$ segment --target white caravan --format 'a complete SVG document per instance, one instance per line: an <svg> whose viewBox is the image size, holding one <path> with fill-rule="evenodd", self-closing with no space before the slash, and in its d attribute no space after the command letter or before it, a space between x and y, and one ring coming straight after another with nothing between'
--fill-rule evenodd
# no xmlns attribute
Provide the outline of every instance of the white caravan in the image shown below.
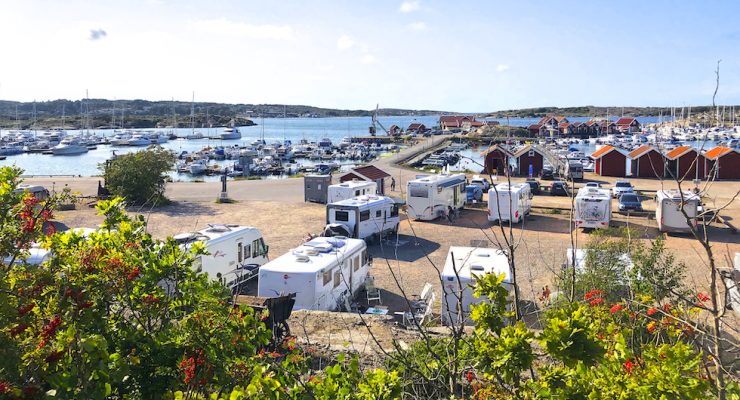
<svg viewBox="0 0 740 400"><path fill-rule="evenodd" d="M346 200L339 201L327 205L327 213L326 218L327 224L325 232L326 236L344 236L357 239L362 239L371 244L378 242L381 237L397 232L400 224L400 219L398 205L394 200L388 197L373 195L365 195Z"/></svg>
<svg viewBox="0 0 740 400"><path fill-rule="evenodd" d="M529 214L531 210L531 187L525 183L518 183L509 185L508 183L501 183L488 190L488 220L492 222L495 221L510 221L515 224L523 220L524 216Z"/></svg>
<svg viewBox="0 0 740 400"><path fill-rule="evenodd" d="M588 187L583 187L578 192L575 201L575 217L576 227L585 228L605 228L610 225L612 210L612 198L609 190L599 189Z"/></svg>
<svg viewBox="0 0 740 400"><path fill-rule="evenodd" d="M374 182L362 181L355 179L354 180L328 186L328 203L332 203L353 198L359 196L377 194L377 184Z"/></svg>
<svg viewBox="0 0 740 400"><path fill-rule="evenodd" d="M442 274L444 285L442 293L442 323L446 325L457 325L461 319L465 325L474 325L470 317L471 305L486 301L488 297L482 296L478 298L473 297L474 290L469 285L476 286L475 276L480 276L488 274L505 274L503 285L511 295L513 286L511 279L511 273L506 254L498 249L463 247L450 247L445 265ZM459 312L458 296L462 301L462 316ZM512 307L508 304L507 311ZM454 268L453 265L453 254L454 256Z"/></svg>
<svg viewBox="0 0 740 400"><path fill-rule="evenodd" d="M353 298L361 292L370 267L371 260L368 256L366 244L363 240L355 239L318 237L268 263L259 269L258 297L277 297L283 294L296 293L294 310L306 309L310 310L331 311L338 308L345 298Z"/></svg>
<svg viewBox="0 0 740 400"><path fill-rule="evenodd" d="M679 208L681 201L681 193L677 190L658 190L656 198L656 220L658 224L659 231L664 232L691 232L689 224ZM700 200L699 196L688 191L683 191L684 206L684 210L691 219L691 223L696 227L698 223L697 218Z"/></svg>
<svg viewBox="0 0 740 400"><path fill-rule="evenodd" d="M173 237L187 249L196 241L203 242L209 255L198 256L195 263L202 273L208 273L210 278L217 279L220 274L225 284L233 290L239 291L237 286L243 282L253 277L253 272L268 262L268 247L264 243L263 237L257 228L228 224L207 224L208 228L197 231L177 235Z"/></svg>
<svg viewBox="0 0 740 400"><path fill-rule="evenodd" d="M453 175L443 174L438 174L407 181L407 216L412 219L427 220L433 220L440 216L444 215L445 210L449 208L456 209L462 209L466 200L465 188L466 174L457 174Z"/></svg>

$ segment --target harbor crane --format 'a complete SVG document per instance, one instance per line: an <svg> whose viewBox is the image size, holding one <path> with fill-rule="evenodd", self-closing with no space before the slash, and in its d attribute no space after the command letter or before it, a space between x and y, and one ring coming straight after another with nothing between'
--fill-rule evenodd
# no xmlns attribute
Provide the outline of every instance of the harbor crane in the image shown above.
<svg viewBox="0 0 740 400"><path fill-rule="evenodd" d="M391 133L379 122L377 118L378 114L378 110L379 104L376 104L376 109L372 117L372 125L369 129L369 132L371 136L375 136L377 131L376 125L380 127L388 136L391 136Z"/></svg>

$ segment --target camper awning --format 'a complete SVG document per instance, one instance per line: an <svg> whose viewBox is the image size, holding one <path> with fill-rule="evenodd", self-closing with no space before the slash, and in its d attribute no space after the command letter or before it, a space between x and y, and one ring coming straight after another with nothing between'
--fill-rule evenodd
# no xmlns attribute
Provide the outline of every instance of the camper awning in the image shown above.
<svg viewBox="0 0 740 400"><path fill-rule="evenodd" d="M464 180L462 179L454 179L456 180L452 180L445 182L441 183L437 186L444 188L449 187L456 185L458 185L464 183Z"/></svg>

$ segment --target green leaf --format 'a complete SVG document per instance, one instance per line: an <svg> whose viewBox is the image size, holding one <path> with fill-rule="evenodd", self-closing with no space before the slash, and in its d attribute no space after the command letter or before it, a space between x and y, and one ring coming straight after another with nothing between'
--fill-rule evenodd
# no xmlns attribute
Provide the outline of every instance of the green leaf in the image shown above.
<svg viewBox="0 0 740 400"><path fill-rule="evenodd" d="M248 394L248 395L252 396L256 394L257 392L257 387L253 384L249 384L246 389Z"/></svg>
<svg viewBox="0 0 740 400"><path fill-rule="evenodd" d="M342 369L340 365L338 364L333 367L333 371L332 371L334 374L341 375L342 371Z"/></svg>
<svg viewBox="0 0 740 400"><path fill-rule="evenodd" d="M341 353L337 355L337 359L340 363L344 361L345 360L345 356L344 353Z"/></svg>
<svg viewBox="0 0 740 400"><path fill-rule="evenodd" d="M178 391L174 393L174 400L182 400L183 398L183 393L182 391Z"/></svg>

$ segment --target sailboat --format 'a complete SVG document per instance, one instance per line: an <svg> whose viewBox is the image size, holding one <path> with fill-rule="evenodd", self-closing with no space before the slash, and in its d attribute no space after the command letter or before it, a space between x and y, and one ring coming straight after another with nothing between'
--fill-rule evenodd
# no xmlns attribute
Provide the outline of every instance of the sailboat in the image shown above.
<svg viewBox="0 0 740 400"><path fill-rule="evenodd" d="M204 137L202 133L198 131L195 131L194 126L194 91L193 93L193 100L191 104L191 115L190 119L191 129L191 134L187 135L186 139L190 140L199 139L203 139Z"/></svg>

